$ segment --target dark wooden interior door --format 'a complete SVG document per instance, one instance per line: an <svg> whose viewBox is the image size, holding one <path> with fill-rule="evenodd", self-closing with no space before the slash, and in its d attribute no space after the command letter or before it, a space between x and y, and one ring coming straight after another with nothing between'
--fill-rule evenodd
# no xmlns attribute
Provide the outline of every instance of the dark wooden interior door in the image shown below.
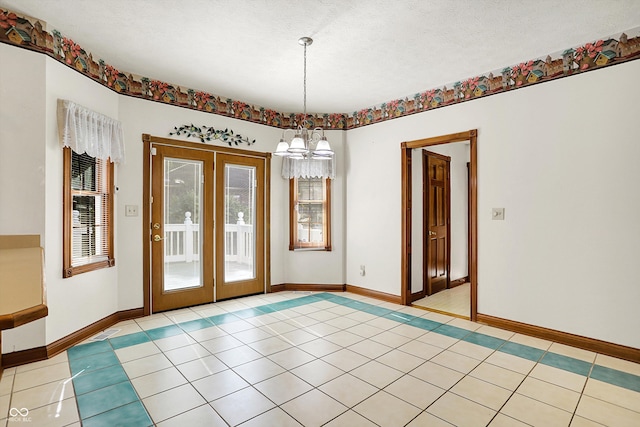
<svg viewBox="0 0 640 427"><path fill-rule="evenodd" d="M424 283L426 295L430 295L450 287L450 184L449 180L450 174L450 157L434 153L423 151L424 203L424 234L423 238L424 246Z"/></svg>

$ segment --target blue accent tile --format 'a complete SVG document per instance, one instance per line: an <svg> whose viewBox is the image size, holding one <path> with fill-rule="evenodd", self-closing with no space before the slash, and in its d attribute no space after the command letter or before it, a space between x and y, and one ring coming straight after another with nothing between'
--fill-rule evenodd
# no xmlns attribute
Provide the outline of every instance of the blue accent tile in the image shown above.
<svg viewBox="0 0 640 427"><path fill-rule="evenodd" d="M387 319L396 321L400 323L406 323L411 321L413 317L409 315L399 312L392 311L392 312L380 316Z"/></svg>
<svg viewBox="0 0 640 427"><path fill-rule="evenodd" d="M412 320L407 324L429 331L435 329L443 325L442 323L422 318L416 318Z"/></svg>
<svg viewBox="0 0 640 427"><path fill-rule="evenodd" d="M408 319L407 322L410 322L420 318L420 317L413 315L401 312L397 312L397 313L402 315L403 318Z"/></svg>
<svg viewBox="0 0 640 427"><path fill-rule="evenodd" d="M318 296L320 294L315 294L311 295L308 295L298 299L299 300L304 304L306 304L323 301L324 299Z"/></svg>
<svg viewBox="0 0 640 427"><path fill-rule="evenodd" d="M392 310L380 307L370 304L357 301L350 301L352 302L345 303L344 306L368 313L374 315L381 317L392 312Z"/></svg>
<svg viewBox="0 0 640 427"><path fill-rule="evenodd" d="M525 345L512 342L505 342L503 346L498 349L498 351L502 352L518 357L526 359L532 361L537 362L544 355L545 351L543 350Z"/></svg>
<svg viewBox="0 0 640 427"><path fill-rule="evenodd" d="M352 308L360 310L363 307L370 304L368 304L355 300L350 300L345 302L342 305Z"/></svg>
<svg viewBox="0 0 640 427"><path fill-rule="evenodd" d="M123 426L148 427L153 426L153 423L141 402L137 401L132 403L113 409L90 418L84 419L82 423L84 427L106 427Z"/></svg>
<svg viewBox="0 0 640 427"><path fill-rule="evenodd" d="M76 395L79 395L122 382L129 381L128 376L120 365L115 365L105 368L88 372L83 372L73 379L74 390Z"/></svg>
<svg viewBox="0 0 640 427"><path fill-rule="evenodd" d="M198 319L179 323L178 326L187 332L190 332L207 328L215 326L212 322L207 319Z"/></svg>
<svg viewBox="0 0 640 427"><path fill-rule="evenodd" d="M255 308L246 308L248 309L237 310L239 311L234 311L233 314L234 315L242 319L245 319L263 315L264 313Z"/></svg>
<svg viewBox="0 0 640 427"><path fill-rule="evenodd" d="M133 402L139 401L138 397L133 387L130 382L123 382L91 392L80 395L76 397L80 414L83 420Z"/></svg>
<svg viewBox="0 0 640 427"><path fill-rule="evenodd" d="M337 304L344 305L351 301L355 301L354 300L341 296L330 293L322 293L324 294L319 294L317 295L318 297L323 299Z"/></svg>
<svg viewBox="0 0 640 427"><path fill-rule="evenodd" d="M595 365L590 375L591 378L617 386L638 392L640 392L640 376L598 365Z"/></svg>
<svg viewBox="0 0 640 427"><path fill-rule="evenodd" d="M234 322L240 320L239 318L234 315L230 313L223 313L225 314L221 314L213 316L206 318L210 321L215 325L219 325L227 323Z"/></svg>
<svg viewBox="0 0 640 427"><path fill-rule="evenodd" d="M73 376L82 371L87 372L93 371L107 367L120 364L120 362L113 351L105 352L91 355L82 358L69 360L69 364Z"/></svg>
<svg viewBox="0 0 640 427"><path fill-rule="evenodd" d="M494 337L487 335L474 332L470 334L463 338L464 341L482 346L488 348L495 350L505 343L505 340Z"/></svg>
<svg viewBox="0 0 640 427"><path fill-rule="evenodd" d="M108 341L100 341L91 343L78 345L71 348L67 350L67 354L69 359L75 359L80 358L99 353L109 351L113 351Z"/></svg>
<svg viewBox="0 0 640 427"><path fill-rule="evenodd" d="M452 326L445 324L443 324L437 328L433 330L433 332L448 336L454 338L461 339L470 334L471 331L465 329Z"/></svg>
<svg viewBox="0 0 640 427"><path fill-rule="evenodd" d="M579 375L587 376L589 374L592 364L578 359L554 353L547 352L540 361L540 363L560 369L578 374Z"/></svg>
<svg viewBox="0 0 640 427"><path fill-rule="evenodd" d="M260 311L262 314L266 314L276 312L277 310L273 308L271 304L267 304L269 305L264 305L256 307L256 309Z"/></svg>
<svg viewBox="0 0 640 427"><path fill-rule="evenodd" d="M171 325L157 328L145 331L152 340L156 340L173 336L179 335L185 332L176 325Z"/></svg>
<svg viewBox="0 0 640 427"><path fill-rule="evenodd" d="M109 339L109 341L114 350L139 344L151 341L149 337L145 332L137 332L135 333L129 334Z"/></svg>
<svg viewBox="0 0 640 427"><path fill-rule="evenodd" d="M282 301L266 305L267 306L263 306L268 309L272 309L274 311L280 311L292 308L297 307L300 305L289 300L287 301Z"/></svg>

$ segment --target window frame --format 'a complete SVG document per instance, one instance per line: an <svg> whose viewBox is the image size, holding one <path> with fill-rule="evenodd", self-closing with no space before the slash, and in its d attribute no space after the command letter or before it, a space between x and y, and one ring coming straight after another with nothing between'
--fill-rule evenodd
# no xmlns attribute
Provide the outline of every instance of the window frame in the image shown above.
<svg viewBox="0 0 640 427"><path fill-rule="evenodd" d="M290 178L289 191L289 224L290 228L289 232L290 238L289 251L332 251L331 236L331 178L321 178L323 181L323 190L324 198L322 203L323 207L323 230L324 244L321 246L309 244L300 244L298 241L297 229L298 230L297 214L296 207L298 203L298 180L301 178Z"/></svg>
<svg viewBox="0 0 640 427"><path fill-rule="evenodd" d="M72 176L72 149L69 147L64 147L63 152L63 260L63 278L68 278L78 274L96 270L115 266L114 249L114 213L113 209L115 192L114 183L114 166L112 162L104 160L95 159L100 162L107 162L106 169L105 184L108 196L106 204L107 214L107 259L77 266L72 266L72 240L73 228L72 224L73 216L73 203Z"/></svg>

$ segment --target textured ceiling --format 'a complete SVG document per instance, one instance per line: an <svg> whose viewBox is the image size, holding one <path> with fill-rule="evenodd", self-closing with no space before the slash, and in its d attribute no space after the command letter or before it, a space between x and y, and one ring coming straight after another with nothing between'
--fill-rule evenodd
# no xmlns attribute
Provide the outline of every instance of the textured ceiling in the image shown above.
<svg viewBox="0 0 640 427"><path fill-rule="evenodd" d="M634 0L331 0L116 0L100 1L78 0L0 0L0 7L47 21L49 31L56 29L117 69L285 112L302 112L303 49L296 41L302 36L311 36L315 41L308 49L308 112L351 112L561 50L640 26L640 1Z"/></svg>

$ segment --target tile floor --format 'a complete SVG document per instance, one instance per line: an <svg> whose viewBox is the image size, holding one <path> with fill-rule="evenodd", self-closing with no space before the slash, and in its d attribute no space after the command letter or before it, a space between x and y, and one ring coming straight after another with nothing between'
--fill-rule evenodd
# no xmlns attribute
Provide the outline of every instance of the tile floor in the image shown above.
<svg viewBox="0 0 640 427"><path fill-rule="evenodd" d="M0 383L0 426L228 426L452 426L640 426L640 365L594 353L410 307L399 306L348 293L306 293L284 292L245 298L158 314L117 324L120 332L106 341L82 343L49 360L4 370Z"/></svg>
<svg viewBox="0 0 640 427"><path fill-rule="evenodd" d="M464 283L464 284L438 292L432 295L413 302L413 305L433 310L452 314L465 317L469 320L470 312L470 283Z"/></svg>

